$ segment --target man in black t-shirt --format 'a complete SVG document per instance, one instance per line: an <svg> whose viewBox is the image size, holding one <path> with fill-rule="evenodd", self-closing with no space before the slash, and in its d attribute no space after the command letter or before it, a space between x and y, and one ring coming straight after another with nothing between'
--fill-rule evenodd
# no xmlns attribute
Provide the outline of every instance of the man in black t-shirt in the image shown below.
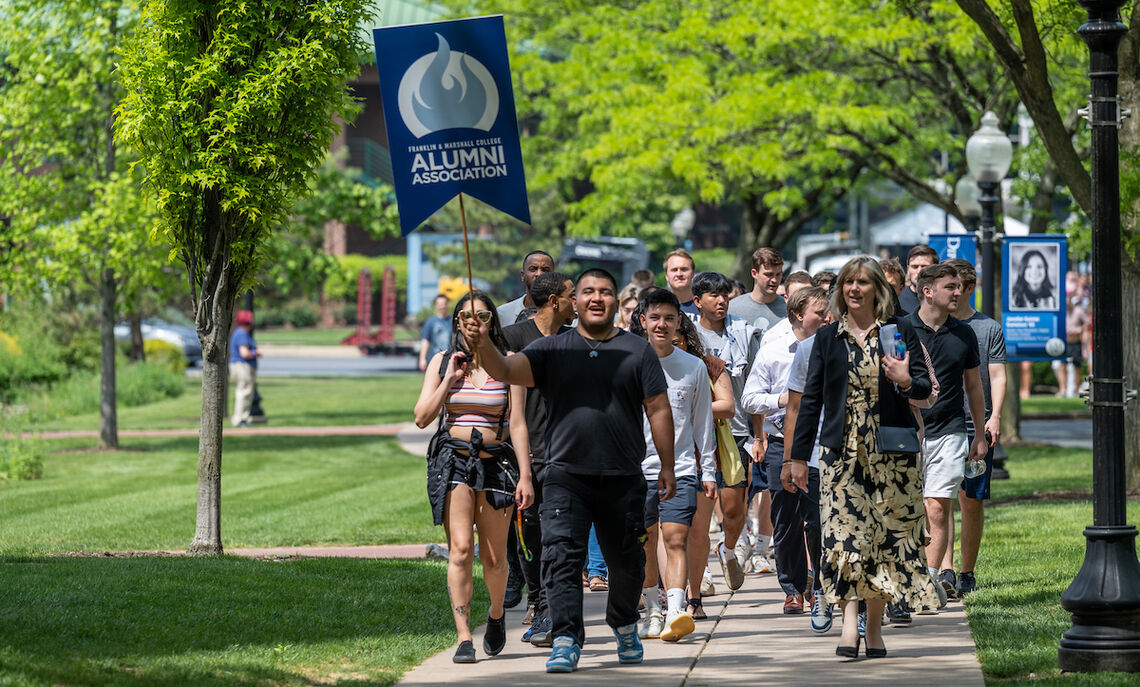
<svg viewBox="0 0 1140 687"><path fill-rule="evenodd" d="M619 662L641 663L643 652L638 634L638 600L644 575L644 506L646 483L640 469L646 450L640 415L644 409L661 462L657 488L663 500L675 495L673 422L664 374L655 352L645 340L615 328L617 281L605 270L589 269L578 278L575 303L579 320L575 330L537 340L508 359L496 350L487 335L488 324L472 319L463 321L464 335L476 345L480 363L493 379L539 389L547 402L546 467L543 489L542 526L544 582L553 629L553 649L547 664L547 672L575 671L585 637L582 609L581 571L585 563L589 528L592 523L609 570L607 620L617 638Z"/></svg>
<svg viewBox="0 0 1140 687"><path fill-rule="evenodd" d="M545 403L538 389L528 388L526 396L526 420L531 450L531 471L536 498L534 503L522 512L522 544L532 557L528 561L519 550L519 561L528 591L528 603L533 609L531 626L523 636L523 641L529 641L536 646L550 646L552 639L546 596L542 585L541 564L541 527L540 516L542 485L545 472L545 432L547 421ZM534 341L566 330L566 325L574 318L573 299L574 285L569 278L559 272L547 272L536 277L531 284L528 293L537 308L533 318L502 328L510 352L518 352Z"/></svg>
<svg viewBox="0 0 1140 687"><path fill-rule="evenodd" d="M917 284L924 299L919 309L907 316L930 357L939 386L939 395L932 407L922 412L924 425L923 462L924 502L930 541L926 548L927 565L936 585L946 597L953 596L956 585L953 569L937 570L951 540L953 498L957 496L967 459L984 459L987 449L985 436L976 436L971 443L968 438L964 408L967 400L975 426L983 426L985 417L977 339L972 329L949 314L956 309L961 293L961 283L956 268L943 263L924 268L919 274Z"/></svg>

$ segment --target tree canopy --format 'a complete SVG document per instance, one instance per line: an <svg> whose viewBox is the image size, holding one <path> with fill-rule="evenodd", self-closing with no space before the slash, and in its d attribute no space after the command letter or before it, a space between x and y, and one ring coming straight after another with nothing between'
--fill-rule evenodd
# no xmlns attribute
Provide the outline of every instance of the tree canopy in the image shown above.
<svg viewBox="0 0 1140 687"><path fill-rule="evenodd" d="M573 232L633 232L643 223L667 222L679 208L692 203L739 204L744 210L738 272L757 245L781 245L845 193L874 176L890 178L916 197L958 214L952 198L953 181L961 174L964 142L986 109L996 109L1008 122L1014 115L1016 96L974 24L950 1L874 3L843 0L823 5L754 0L613 3L600 0L487 0L453 3L461 11L502 11L517 42L512 57L523 120L533 124L526 150L532 183L558 189L568 205L568 229Z"/></svg>
<svg viewBox="0 0 1140 687"><path fill-rule="evenodd" d="M48 0L12 0L0 12L6 30L0 35L0 214L10 218L8 242L15 247L0 264L0 280L9 290L33 291L60 286L101 303L103 362L100 443L117 447L113 326L119 292L134 297L143 284L158 282L164 261L162 249L148 239L154 208L139 191L140 176L130 169L131 158L112 139L113 110L123 91L113 70L120 50L138 15L131 0L83 0L65 3Z"/></svg>

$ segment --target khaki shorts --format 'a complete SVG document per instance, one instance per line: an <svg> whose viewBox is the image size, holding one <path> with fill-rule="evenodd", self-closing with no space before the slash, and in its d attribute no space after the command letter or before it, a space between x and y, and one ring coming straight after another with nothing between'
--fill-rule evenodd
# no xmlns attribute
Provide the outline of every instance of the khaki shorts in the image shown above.
<svg viewBox="0 0 1140 687"><path fill-rule="evenodd" d="M964 476L965 463L969 449L968 439L966 433L955 433L932 439L928 438L923 441L923 450L924 498L952 498L956 497Z"/></svg>

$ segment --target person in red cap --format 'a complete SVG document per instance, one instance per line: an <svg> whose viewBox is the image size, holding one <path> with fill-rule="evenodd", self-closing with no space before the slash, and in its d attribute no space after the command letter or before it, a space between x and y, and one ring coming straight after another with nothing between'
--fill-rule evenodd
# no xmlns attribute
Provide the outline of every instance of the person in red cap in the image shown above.
<svg viewBox="0 0 1140 687"><path fill-rule="evenodd" d="M251 409L255 386L257 359L261 355L252 334L253 326L253 312L248 310L239 310L235 317L235 327L230 340L229 372L231 381L235 386L235 397L232 420L234 427L250 425Z"/></svg>

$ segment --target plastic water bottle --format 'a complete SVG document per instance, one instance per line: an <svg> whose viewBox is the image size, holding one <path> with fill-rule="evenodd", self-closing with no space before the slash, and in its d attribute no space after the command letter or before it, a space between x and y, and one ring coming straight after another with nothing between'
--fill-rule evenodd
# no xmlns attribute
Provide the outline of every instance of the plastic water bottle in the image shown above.
<svg viewBox="0 0 1140 687"><path fill-rule="evenodd" d="M902 339L901 332L895 332L894 337L894 353L896 358L902 360L906 354L906 346Z"/></svg>
<svg viewBox="0 0 1140 687"><path fill-rule="evenodd" d="M985 458L977 460L967 460L965 467L965 478L975 478L984 475L987 469Z"/></svg>
<svg viewBox="0 0 1140 687"><path fill-rule="evenodd" d="M967 460L965 466L964 472L966 478L974 478L979 477L985 474L987 467L984 457L982 459L974 460ZM986 443L992 445L992 441L990 432L986 430L985 435Z"/></svg>

